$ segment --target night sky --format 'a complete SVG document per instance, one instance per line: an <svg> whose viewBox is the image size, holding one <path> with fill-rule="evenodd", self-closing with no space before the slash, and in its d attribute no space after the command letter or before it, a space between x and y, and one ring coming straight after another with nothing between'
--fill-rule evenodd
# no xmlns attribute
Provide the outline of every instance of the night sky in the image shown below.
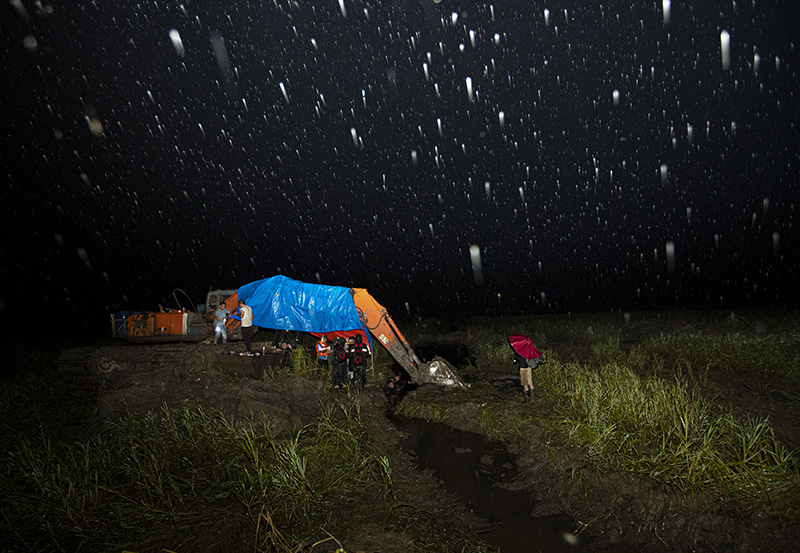
<svg viewBox="0 0 800 553"><path fill-rule="evenodd" d="M797 301L800 264L797 221L800 117L798 110L800 1L630 1L238 0L87 1L1 0L0 29L3 47L2 146L4 164L0 314L3 323L72 321L73 328L107 326L109 311L174 306L173 289L180 288L200 304L209 288L232 288L280 273L302 281L367 288L396 318L707 306L725 308L750 303L788 305Z"/></svg>

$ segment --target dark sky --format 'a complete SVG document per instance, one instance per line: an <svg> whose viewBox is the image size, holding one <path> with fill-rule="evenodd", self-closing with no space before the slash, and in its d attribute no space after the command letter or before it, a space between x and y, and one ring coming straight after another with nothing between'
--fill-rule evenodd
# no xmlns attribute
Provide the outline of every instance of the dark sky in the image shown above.
<svg viewBox="0 0 800 553"><path fill-rule="evenodd" d="M793 0L640 2L387 0L91 1L3 0L1 7L3 158L2 320L72 319L75 326L106 325L109 311L173 305L172 290L180 287L199 304L209 288L235 287L279 273L304 281L366 288L397 317L735 305L755 302L782 305L797 301L800 272L796 218L800 166L797 45L800 3Z"/></svg>

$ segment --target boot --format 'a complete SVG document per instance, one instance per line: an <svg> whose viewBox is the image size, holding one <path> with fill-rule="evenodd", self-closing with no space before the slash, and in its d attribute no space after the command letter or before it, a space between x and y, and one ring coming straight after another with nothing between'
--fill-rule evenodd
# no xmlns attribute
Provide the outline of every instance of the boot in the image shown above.
<svg viewBox="0 0 800 553"><path fill-rule="evenodd" d="M532 390L527 390L523 392L525 397L525 403L529 403L532 402Z"/></svg>
<svg viewBox="0 0 800 553"><path fill-rule="evenodd" d="M523 397L522 403L527 403L528 401L528 391L524 390L522 391Z"/></svg>

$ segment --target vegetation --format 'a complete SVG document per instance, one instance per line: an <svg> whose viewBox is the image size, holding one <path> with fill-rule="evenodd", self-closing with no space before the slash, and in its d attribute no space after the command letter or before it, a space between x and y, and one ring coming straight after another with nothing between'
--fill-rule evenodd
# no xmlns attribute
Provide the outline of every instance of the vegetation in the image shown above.
<svg viewBox="0 0 800 553"><path fill-rule="evenodd" d="M371 451L371 437L356 401L325 409L315 421L292 435L275 436L267 418L257 416L237 427L220 415L192 407L159 409L141 417L130 416L96 426L88 413L95 398L67 395L51 367L52 354L41 350L28 358L28 369L4 376L0 393L0 539L10 551L175 550L210 551L240 543L243 550L286 552L344 549L337 540L357 523L379 517L383 524L413 537L418 546L438 551L481 550L482 544L434 526L428 513L409 504L399 492L389 459ZM776 437L767 419L745 416L700 393L712 373L745 371L798 383L799 330L795 318L769 318L761 314L701 314L687 326L686 314L671 332L644 332L630 341L631 329L646 325L650 315L617 313L472 320L466 329L475 364L467 368L476 381L496 366L510 367L507 335L518 331L532 336L549 361L533 373L536 393L549 407L535 410L513 401L481 405L480 426L490 439L522 439L532 424L544 429L552 440L581 446L587 462L602 471L620 471L645 477L683 493L712 492L747 511L758 509L795 521L800 517L800 462ZM290 368L269 368L266 379L290 375L323 378L310 352L297 348ZM397 413L438 421L445 416L449 403L403 401ZM380 348L375 357L376 376L391 371L392 359ZM656 314L660 327L671 327L670 315ZM562 359L553 348L566 344L571 355ZM82 427L78 435L63 432L65 427Z"/></svg>
<svg viewBox="0 0 800 553"><path fill-rule="evenodd" d="M602 365L598 370L573 363L565 364L555 361L537 373L536 384L554 406L553 421L571 441L585 448L587 457L602 469L631 472L649 477L688 493L703 490L710 490L749 507L761 507L772 514L796 516L800 489L800 474L796 458L777 441L766 419L742 418L701 398L685 378L677 378L672 382L655 377L642 378L627 366L615 363Z"/></svg>
<svg viewBox="0 0 800 553"><path fill-rule="evenodd" d="M475 322L468 328L481 363L509 362L510 352L506 337L513 332L527 333L540 345L568 341L586 352L585 359L562 362L554 352L545 350L549 362L533 373L538 396L544 396L553 409L535 413L516 404L485 407L480 418L485 433L491 437L509 439L520 437L526 427L535 423L550 429L555 436L584 448L587 460L599 469L627 472L645 476L688 494L709 490L749 511L756 508L795 520L800 518L800 465L795 455L778 441L767 419L744 416L701 396L698 385L706 382L710 370L753 372L798 381L800 373L797 369L800 343L795 319L777 323L768 318L779 332L767 333L743 332L754 321L726 314L711 317L706 312L702 333L698 322L686 332L661 333L646 337L626 350L620 346L621 325L628 324L619 315L559 316L538 317L534 328L530 319Z"/></svg>
<svg viewBox="0 0 800 553"><path fill-rule="evenodd" d="M380 521L386 528L402 532L434 551L481 550L482 544L466 527L455 533L441 526L428 513L416 507L396 489L389 458L371 452L369 431L356 400L346 399L336 407L327 407L315 421L292 435L275 436L268 418L255 416L244 425L234 426L221 415L193 407L175 409L164 406L143 416L128 416L93 427L85 407L94 398L65 394L57 373L37 359L37 364L1 382L0 393L0 540L8 551L151 551L155 550L296 552L310 550L346 552L339 538L366 522ZM281 374L322 378L315 362L298 347L291 367ZM72 422L88 425L87 434L80 438L68 438L59 428Z"/></svg>
<svg viewBox="0 0 800 553"><path fill-rule="evenodd" d="M5 543L14 543L19 550L102 550L110 544L139 549L159 548L214 551L227 541L247 539L256 550L296 551L300 545L334 538L325 531L341 522L330 519L333 508L358 486L385 489L389 475L385 460L374 457L363 449L364 435L357 406L347 406L338 412L330 411L293 436L278 438L271 434L268 420L254 420L244 428L235 428L220 416L212 416L199 409L161 410L142 417L127 417L112 423L86 441L56 442L43 431L30 436L19 433L2 455L2 531Z"/></svg>

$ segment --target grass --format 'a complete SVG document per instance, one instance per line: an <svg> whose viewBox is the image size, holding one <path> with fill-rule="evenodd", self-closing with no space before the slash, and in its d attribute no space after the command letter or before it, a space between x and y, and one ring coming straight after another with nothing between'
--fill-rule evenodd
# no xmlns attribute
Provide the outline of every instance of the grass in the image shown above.
<svg viewBox="0 0 800 553"><path fill-rule="evenodd" d="M570 441L586 449L586 456L603 470L616 470L643 475L687 493L710 490L749 508L762 508L771 514L797 518L800 503L800 474L797 460L775 437L766 419L744 418L701 398L685 378L677 378L672 382L655 377L642 378L626 365L606 364L596 371L582 365L553 362L537 373L535 385L554 405L554 420Z"/></svg>
<svg viewBox="0 0 800 553"><path fill-rule="evenodd" d="M284 553L313 550L346 552L341 537L367 523L379 520L388 529L395 529L429 546L430 551L480 551L482 544L467 527L454 531L441 523L445 518L425 513L411 504L397 486L389 458L371 452L371 438L357 402L352 399L325 409L314 421L294 434L275 436L268 418L255 417L245 424L233 426L222 415L191 406L175 409L164 406L143 416L128 416L101 424L89 425L85 438L70 440L56 430L65 413L82 413L94 398L66 395L58 374L42 365L0 382L0 417L2 444L0 457L0 539L5 551L264 551ZM288 374L308 373L312 378L320 377L316 364L298 352Z"/></svg>
<svg viewBox="0 0 800 553"><path fill-rule="evenodd" d="M332 508L357 486L385 487L386 463L365 451L363 429L355 406L327 412L312 425L288 437L273 437L267 420L253 421L245 428L235 428L220 416L212 416L197 408L172 410L165 407L144 417L127 417L108 425L86 442L56 443L43 433L23 438L2 454L2 531L5 540L19 550L101 550L109 544L138 549L162 548L201 551L218 550L227 540L249 534L253 548L272 551L296 551L309 540L324 539L323 530L330 522Z"/></svg>
<svg viewBox="0 0 800 553"><path fill-rule="evenodd" d="M643 351L651 356L671 360L673 365L689 360L693 365L732 371L750 372L762 375L775 375L800 383L800 333L793 331L761 336L756 336L738 331L731 331L712 335L699 333L683 334L662 334L649 338L643 346Z"/></svg>
<svg viewBox="0 0 800 553"><path fill-rule="evenodd" d="M712 371L742 371L799 382L800 338L797 317L749 312L683 313L632 314L626 319L620 314L567 315L472 321L469 330L479 367L511 364L507 336L515 331L530 335L543 351L549 343L567 343L586 352L583 359L563 363L553 351L545 351L548 363L533 373L537 396L546 398L551 408L535 414L515 403L488 405L481 410L481 429L490 438L510 440L522 436L526 427L535 423L585 451L586 459L599 470L638 474L686 494L709 491L749 512L758 509L792 520L800 520L800 464L794 454L778 441L767 419L744 416L702 397L699 391ZM630 345L620 346L626 325L656 319L675 330L647 336Z"/></svg>
<svg viewBox="0 0 800 553"><path fill-rule="evenodd" d="M432 422L440 422L447 410L440 405L435 403L401 402L395 411L396 415L419 418Z"/></svg>
<svg viewBox="0 0 800 553"><path fill-rule="evenodd" d="M32 356L31 371L18 370L2 382L0 401L0 538L9 551L178 550L207 552L245 541L242 550L297 552L322 543L339 545L340 533L353 522L348 507L354 500L376 501L384 510L369 515L414 537L419 546L442 551L479 550L469 542L431 525L431 515L404 502L388 458L370 453L369 436L357 403L325 410L312 424L289 436L274 436L268 419L257 418L242 426L233 426L221 416L194 408L156 410L143 417L128 417L94 428L82 439L67 439L54 429L54 423L87 422L93 397L68 397L44 354ZM701 396L699 390L712 371L747 371L797 381L798 321L785 316L766 333L748 332L764 315L702 314L688 329L653 335L622 345L623 327L657 315L633 314L627 323L620 313L474 320L466 327L478 372L509 363L508 335L514 332L528 333L546 354L548 363L533 373L536 392L550 407L533 412L527 405L499 402L484 406L480 412L481 429L490 439L521 439L532 423L583 449L587 460L598 469L639 475L686 494L710 492L751 512L757 509L795 521L800 517L800 471L796 457L777 440L767 419L744 417ZM288 369L271 369L268 378L296 375L324 379L310 353L298 348ZM437 421L445 415L447 404L403 402L397 413ZM585 352L584 360L563 360L548 346L569 343ZM376 375L388 371L392 360L380 348L376 353Z"/></svg>

